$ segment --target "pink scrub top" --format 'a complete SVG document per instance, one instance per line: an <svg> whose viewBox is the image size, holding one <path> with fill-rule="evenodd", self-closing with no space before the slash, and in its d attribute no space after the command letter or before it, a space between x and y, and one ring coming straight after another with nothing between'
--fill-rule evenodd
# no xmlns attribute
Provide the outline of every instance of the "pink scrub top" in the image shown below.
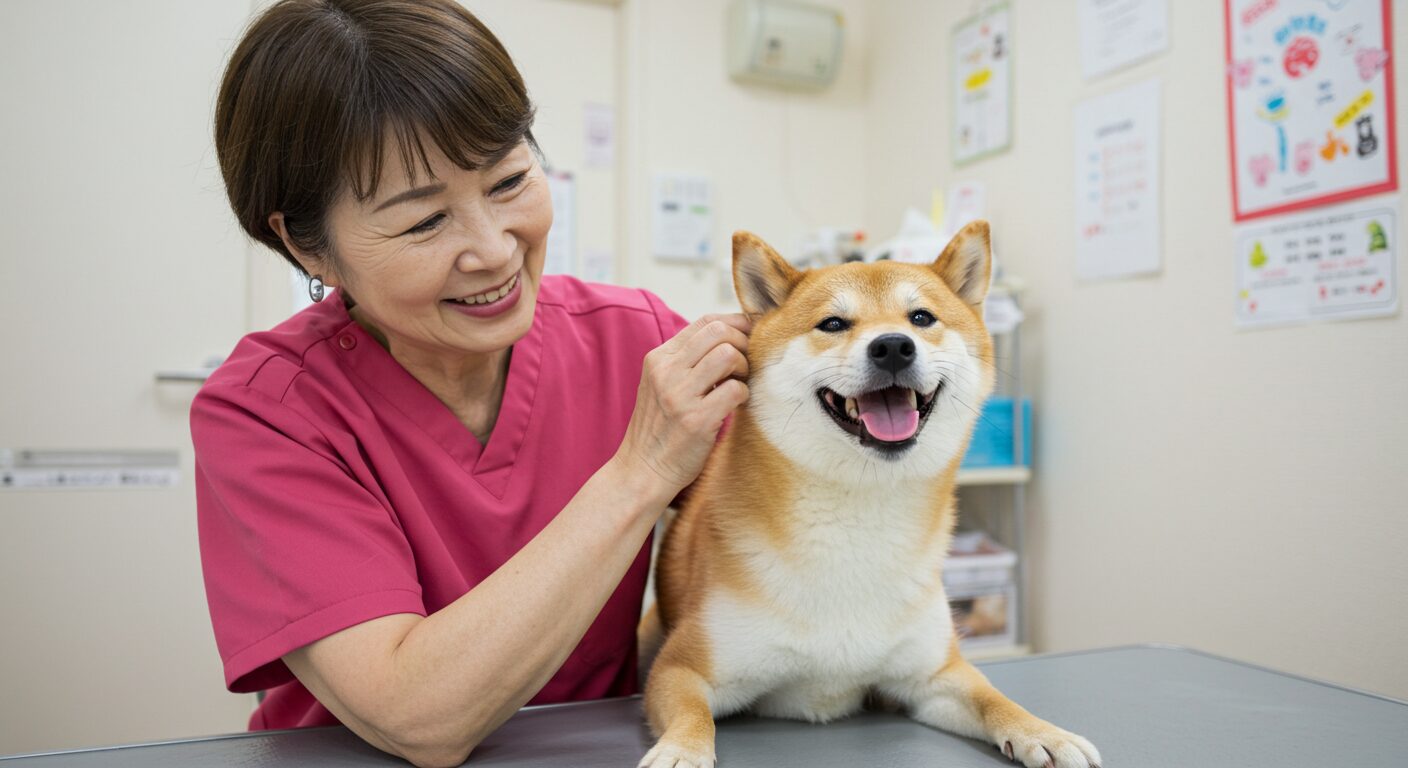
<svg viewBox="0 0 1408 768"><path fill-rule="evenodd" d="M389 614L436 612L480 583L543 529L618 448L634 408L644 355L680 330L686 322L648 291L588 284L563 276L544 276L530 332L513 346L502 406L489 441L482 446L458 418L350 317L339 295L331 296L266 332L247 334L194 398L190 418L194 446L199 540L210 613L229 691L269 691L249 723L253 730L336 724L338 720L299 683L281 660L282 655L358 623ZM638 691L635 633L649 562L649 540L580 643L531 704L629 695Z"/></svg>

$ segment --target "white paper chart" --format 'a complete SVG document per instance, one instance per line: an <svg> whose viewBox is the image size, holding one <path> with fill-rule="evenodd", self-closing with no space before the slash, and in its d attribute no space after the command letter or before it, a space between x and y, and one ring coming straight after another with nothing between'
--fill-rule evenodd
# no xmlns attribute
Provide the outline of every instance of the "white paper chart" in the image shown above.
<svg viewBox="0 0 1408 768"><path fill-rule="evenodd" d="M1080 37L1082 73L1086 79L1091 79L1153 56L1167 49L1169 43L1168 32L1168 9L1166 0L1079 0Z"/></svg>
<svg viewBox="0 0 1408 768"><path fill-rule="evenodd" d="M576 190L575 180L571 173L550 170L546 172L553 208L553 222L548 235L543 272L550 274L576 274Z"/></svg>
<svg viewBox="0 0 1408 768"><path fill-rule="evenodd" d="M1236 321L1241 327L1302 322L1318 319L1392 315L1398 308L1396 263L1398 200L1391 195L1260 220L1237 228L1236 236L1237 272Z"/></svg>
<svg viewBox="0 0 1408 768"><path fill-rule="evenodd" d="M1389 0L1224 0L1226 14L1227 84L1235 220L1239 221L1396 190L1391 37L1387 34Z"/></svg>
<svg viewBox="0 0 1408 768"><path fill-rule="evenodd" d="M1157 272L1161 265L1160 198L1160 82L1153 80L1078 104L1075 113L1076 269L1080 279L1102 279Z"/></svg>
<svg viewBox="0 0 1408 768"><path fill-rule="evenodd" d="M1010 11L1006 5L1001 5L964 22L954 29L952 40L953 146L954 162L963 163L1006 148L1010 143L1011 120L1010 89L1010 64L1011 56Z"/></svg>
<svg viewBox="0 0 1408 768"><path fill-rule="evenodd" d="M709 261L713 225L712 208L712 183L704 176L657 173L654 178L652 209L652 251L656 258L674 260Z"/></svg>
<svg viewBox="0 0 1408 768"><path fill-rule="evenodd" d="M613 106L605 104L587 103L584 107L584 131L585 163L588 168L611 169L615 164L615 110Z"/></svg>

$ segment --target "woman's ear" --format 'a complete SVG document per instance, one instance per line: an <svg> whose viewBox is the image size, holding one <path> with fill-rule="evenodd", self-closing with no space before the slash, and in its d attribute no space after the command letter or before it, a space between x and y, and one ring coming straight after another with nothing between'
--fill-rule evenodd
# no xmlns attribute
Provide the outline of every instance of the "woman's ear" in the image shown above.
<svg viewBox="0 0 1408 768"><path fill-rule="evenodd" d="M985 220L972 221L956 234L933 264L932 267L958 297L970 306L979 307L983 302L988 292L991 270L991 252L989 236L989 225Z"/></svg>
<svg viewBox="0 0 1408 768"><path fill-rule="evenodd" d="M787 297L802 275L760 238L750 232L738 231L733 234L733 274L735 290L745 314L755 319L780 305Z"/></svg>
<svg viewBox="0 0 1408 768"><path fill-rule="evenodd" d="M283 212L274 212L269 215L268 222L271 229L280 237L285 247L299 263L308 275L322 275L323 283L330 287L336 287L336 277L322 257L307 252L297 247L292 241L287 229Z"/></svg>

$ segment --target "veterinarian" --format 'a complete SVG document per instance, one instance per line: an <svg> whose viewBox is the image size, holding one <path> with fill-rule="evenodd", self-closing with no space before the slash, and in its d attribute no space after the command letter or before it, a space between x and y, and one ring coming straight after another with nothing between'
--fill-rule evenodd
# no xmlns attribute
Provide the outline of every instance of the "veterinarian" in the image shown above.
<svg viewBox="0 0 1408 768"><path fill-rule="evenodd" d="M662 511L699 473L724 418L745 400L747 322L732 314L688 324L649 293L542 275L553 208L531 129L534 113L524 83L506 51L488 29L452 0L283 0L259 15L234 50L217 97L215 145L231 205L242 228L309 276L314 305L269 331L247 335L203 387L192 404L200 548L211 617L228 687L235 692L268 691L249 726L255 730L343 723L376 747L420 765L455 765L521 706L637 693L635 633L649 560L648 536Z"/></svg>

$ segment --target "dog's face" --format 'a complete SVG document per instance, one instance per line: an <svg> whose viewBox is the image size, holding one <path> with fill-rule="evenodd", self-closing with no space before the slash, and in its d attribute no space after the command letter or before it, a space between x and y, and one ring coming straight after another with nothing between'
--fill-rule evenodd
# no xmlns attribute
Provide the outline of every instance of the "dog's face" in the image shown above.
<svg viewBox="0 0 1408 768"><path fill-rule="evenodd" d="M958 234L933 264L853 263L799 273L755 235L740 232L734 236L734 281L743 310L756 321L750 339L750 399L747 408L769 441L793 462L827 478L858 483L935 476L961 453L993 383L992 343L980 316L991 270L987 223L975 221Z"/></svg>

